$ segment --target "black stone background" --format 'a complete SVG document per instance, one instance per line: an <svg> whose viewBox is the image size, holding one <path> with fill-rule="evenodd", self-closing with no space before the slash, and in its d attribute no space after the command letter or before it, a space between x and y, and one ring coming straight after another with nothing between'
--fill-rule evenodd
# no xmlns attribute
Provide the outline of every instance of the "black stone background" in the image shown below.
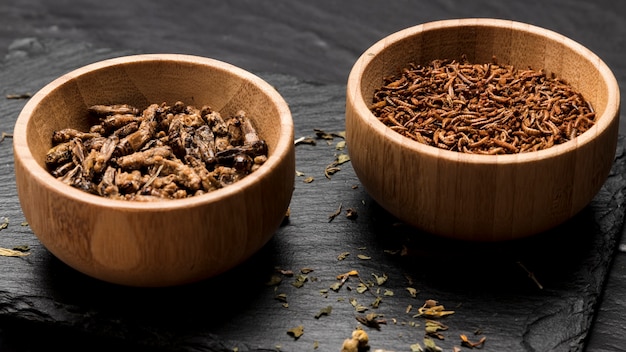
<svg viewBox="0 0 626 352"><path fill-rule="evenodd" d="M546 234L513 243L479 245L436 239L400 225L367 196L347 162L329 181L322 170L334 157L338 140L297 147L297 169L316 180L309 185L296 178L290 220L278 230L273 240L246 264L220 277L185 287L162 289L134 289L106 284L80 275L51 256L38 242L24 222L15 191L10 137L0 144L0 218L8 220L10 226L0 231L0 247L30 244L32 253L26 258L0 258L0 351L79 350L148 350L213 351L252 350L313 351L337 351L357 323L350 297L367 306L375 298L371 293L357 294L354 279L339 292L322 295L340 273L356 269L365 281L386 273L390 278L381 288L393 291L375 311L389 321L378 330L368 330L372 347L402 352L423 338L423 321L405 312L408 305L418 306L431 297L457 312L444 321L450 328L437 343L447 351L459 343L458 334L480 331L488 338L484 351L620 351L626 343L625 287L626 257L621 239L624 215L624 166L622 138L611 176L590 206L566 224ZM344 129L345 81L353 62L371 44L396 30L432 20L463 17L496 17L523 21L560 32L590 48L611 66L621 86L625 78L624 55L625 11L609 1L527 1L523 2L479 1L289 1L121 2L27 0L0 4L0 95L33 92L67 71L104 58L133 53L176 52L214 57L248 69L272 83L290 104L296 125L296 137L312 135L314 127L336 132ZM279 286L269 287L264 284L276 267L295 270L306 267L315 269L302 289L290 285L294 278L285 278ZM9 133L25 100L0 99L0 129ZM352 221L343 214L329 224L328 217L340 205L357 209L359 217ZM296 325L304 325L305 334L296 341L285 332ZM518 263L532 271L544 288L540 290ZM284 308L274 295L286 293L290 308ZM333 313L316 319L315 314L330 304ZM387 253L405 247L411 249L407 257ZM412 299L405 288L410 285L421 291ZM336 260L341 252L351 252L345 261ZM372 260L359 260L357 254L371 255Z"/></svg>

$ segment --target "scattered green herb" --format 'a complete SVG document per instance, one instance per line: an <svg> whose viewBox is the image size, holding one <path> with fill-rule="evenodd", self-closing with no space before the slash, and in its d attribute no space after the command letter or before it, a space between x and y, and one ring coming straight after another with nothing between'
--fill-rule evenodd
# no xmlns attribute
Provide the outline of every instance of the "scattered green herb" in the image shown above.
<svg viewBox="0 0 626 352"><path fill-rule="evenodd" d="M368 327L373 328L380 330L380 325L382 324L386 324L386 320L381 318L379 314L375 313L371 313L364 316L357 316L356 319L362 324Z"/></svg>
<svg viewBox="0 0 626 352"><path fill-rule="evenodd" d="M4 218L2 223L0 223L0 230L2 230L8 228L9 223L9 219L5 217L6 218Z"/></svg>
<svg viewBox="0 0 626 352"><path fill-rule="evenodd" d="M316 319L318 319L322 316L327 316L331 314L332 310L332 306L328 306L326 307L321 309L315 316Z"/></svg>
<svg viewBox="0 0 626 352"><path fill-rule="evenodd" d="M0 136L0 142L4 141L5 138L12 138L13 136L13 134L7 133L6 132L2 132Z"/></svg>
<svg viewBox="0 0 626 352"><path fill-rule="evenodd" d="M335 217L336 217L341 213L342 207L342 203L340 203L340 204L336 211L331 214L328 216L329 222L333 221Z"/></svg>
<svg viewBox="0 0 626 352"><path fill-rule="evenodd" d="M296 280L293 282L292 283L293 286L297 288L301 288L305 283L308 279L307 275L305 275L301 274L301 275L296 276Z"/></svg>
<svg viewBox="0 0 626 352"><path fill-rule="evenodd" d="M15 94L8 94L5 96L7 100L8 99L28 99L33 95L30 93L19 93Z"/></svg>
<svg viewBox="0 0 626 352"><path fill-rule="evenodd" d="M13 257L20 257L30 255L28 254L30 253L26 252L12 249L4 248L0 247L0 256Z"/></svg>
<svg viewBox="0 0 626 352"><path fill-rule="evenodd" d="M358 216L357 210L353 208L348 208L346 211L346 216L348 219L355 220Z"/></svg>
<svg viewBox="0 0 626 352"><path fill-rule="evenodd" d="M461 340L461 344L466 347L472 348L479 348L483 346L486 340L486 337L481 337L479 341L475 342L470 341L467 337L466 335L462 334L460 336Z"/></svg>
<svg viewBox="0 0 626 352"><path fill-rule="evenodd" d="M294 145L307 144L315 146L316 144L316 140L310 137L300 137L294 141Z"/></svg>
<svg viewBox="0 0 626 352"><path fill-rule="evenodd" d="M19 245L21 246L17 246L13 247L13 251L14 250L22 252L26 252L30 251L31 248L27 245Z"/></svg>
<svg viewBox="0 0 626 352"><path fill-rule="evenodd" d="M341 261L347 258L350 254L349 252L343 252L339 254L337 258L340 262Z"/></svg>
<svg viewBox="0 0 626 352"><path fill-rule="evenodd" d="M302 324L298 326L288 330L287 333L288 335L292 336L296 340L302 336L304 332L304 328Z"/></svg>
<svg viewBox="0 0 626 352"><path fill-rule="evenodd" d="M281 283L282 281L282 277L278 275L272 275L269 280L265 283L265 285L270 286L275 286Z"/></svg>
<svg viewBox="0 0 626 352"><path fill-rule="evenodd" d="M428 337L425 337L424 340L424 344L427 352L441 352L444 350L438 346L436 344L434 340Z"/></svg>
<svg viewBox="0 0 626 352"><path fill-rule="evenodd" d="M379 286L383 285L388 279L388 276L385 274L384 274L381 276L375 275L377 274L372 273L373 276L375 277L376 283Z"/></svg>

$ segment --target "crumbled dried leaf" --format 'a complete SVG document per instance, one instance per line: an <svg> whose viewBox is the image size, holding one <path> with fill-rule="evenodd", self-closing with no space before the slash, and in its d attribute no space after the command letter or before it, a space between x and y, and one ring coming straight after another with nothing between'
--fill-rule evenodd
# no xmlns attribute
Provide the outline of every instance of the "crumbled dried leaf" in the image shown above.
<svg viewBox="0 0 626 352"><path fill-rule="evenodd" d="M334 291L337 292L339 291L342 286L342 283L341 282L337 282L337 283L332 284L329 288Z"/></svg>
<svg viewBox="0 0 626 352"><path fill-rule="evenodd" d="M9 219L5 217L6 218L4 218L2 223L0 223L0 230L2 230L8 228L9 223Z"/></svg>
<svg viewBox="0 0 626 352"><path fill-rule="evenodd" d="M412 310L413 307L410 303L405 310L405 313L408 313L406 314L410 313L411 309Z"/></svg>
<svg viewBox="0 0 626 352"><path fill-rule="evenodd" d="M282 281L282 277L279 275L273 274L270 278L265 284L265 285L270 286L274 286L280 284Z"/></svg>
<svg viewBox="0 0 626 352"><path fill-rule="evenodd" d="M376 283L379 286L383 285L388 279L388 276L385 274L384 274L381 276L375 275L377 274L372 273L373 276L375 277Z"/></svg>
<svg viewBox="0 0 626 352"><path fill-rule="evenodd" d="M357 210L353 208L348 208L346 211L346 218L353 220L357 219L358 215Z"/></svg>
<svg viewBox="0 0 626 352"><path fill-rule="evenodd" d="M30 253L17 250L16 250L5 248L0 247L0 256L13 257L20 257L29 255Z"/></svg>
<svg viewBox="0 0 626 352"><path fill-rule="evenodd" d="M382 298L379 296L377 296L373 302L371 304L372 307L376 309L377 308L379 307L382 302Z"/></svg>
<svg viewBox="0 0 626 352"><path fill-rule="evenodd" d="M417 296L418 290L412 287L407 287L406 289L409 293L411 296L411 297L415 298Z"/></svg>
<svg viewBox="0 0 626 352"><path fill-rule="evenodd" d="M357 289L356 289L358 293L362 294L363 293L369 289L368 286L361 282L357 285Z"/></svg>
<svg viewBox="0 0 626 352"><path fill-rule="evenodd" d="M313 344L313 349L318 349L319 347L319 343L318 341L314 341Z"/></svg>
<svg viewBox="0 0 626 352"><path fill-rule="evenodd" d="M367 307L360 304L355 298L350 298L352 299L349 299L350 304L355 308L355 311L361 313L367 311L368 309Z"/></svg>
<svg viewBox="0 0 626 352"><path fill-rule="evenodd" d="M346 141L344 140L339 142L338 142L335 147L336 150L342 150L344 149L346 145Z"/></svg>
<svg viewBox="0 0 626 352"><path fill-rule="evenodd" d="M12 138L13 136L14 135L10 133L2 132L1 136L0 137L0 142L2 142L6 139L4 138Z"/></svg>
<svg viewBox="0 0 626 352"><path fill-rule="evenodd" d="M321 139L330 140L334 139L334 137L332 133L328 133L320 129L315 128L314 131L317 138Z"/></svg>
<svg viewBox="0 0 626 352"><path fill-rule="evenodd" d="M466 335L462 334L460 336L461 340L461 344L466 347L472 348L479 348L483 346L486 340L486 337L481 337L479 341L475 342L470 341L467 337Z"/></svg>
<svg viewBox="0 0 626 352"><path fill-rule="evenodd" d="M415 344L410 345L411 351L412 352L425 352L419 343L415 343Z"/></svg>
<svg viewBox="0 0 626 352"><path fill-rule="evenodd" d="M423 307L418 308L418 314L413 317L421 316L427 318L437 318L449 315L454 314L454 311L446 311L444 305L437 305L437 302L433 300L427 300Z"/></svg>
<svg viewBox="0 0 626 352"><path fill-rule="evenodd" d="M276 294L275 299L281 302L286 303L287 301L287 295L284 293L282 293L277 295Z"/></svg>
<svg viewBox="0 0 626 352"><path fill-rule="evenodd" d="M337 257L338 260L341 261L347 258L350 254L349 252L344 252L340 253Z"/></svg>
<svg viewBox="0 0 626 352"><path fill-rule="evenodd" d="M386 320L384 319L379 319L379 314L375 313L371 313L364 316L356 316L357 321L366 326L380 330L380 325L382 324L386 324Z"/></svg>
<svg viewBox="0 0 626 352"><path fill-rule="evenodd" d="M305 173L297 170L295 172L296 176L300 177L305 176Z"/></svg>
<svg viewBox="0 0 626 352"><path fill-rule="evenodd" d="M30 251L30 246L26 245L20 245L12 248L12 249L17 251L24 252Z"/></svg>
<svg viewBox="0 0 626 352"><path fill-rule="evenodd" d="M315 146L316 144L316 140L310 137L301 137L295 140L294 141L294 145L307 144Z"/></svg>
<svg viewBox="0 0 626 352"><path fill-rule="evenodd" d="M436 344L434 340L428 337L425 337L424 339L424 343L426 351L429 352L441 352L444 350L438 346Z"/></svg>
<svg viewBox="0 0 626 352"><path fill-rule="evenodd" d="M315 182L313 181L315 180L313 176L309 176L305 178L304 177L303 182L308 184L309 183Z"/></svg>
<svg viewBox="0 0 626 352"><path fill-rule="evenodd" d="M428 319L425 323L425 332L428 334L435 334L441 331L443 331L448 330L448 326L447 326L442 323L438 321Z"/></svg>
<svg viewBox="0 0 626 352"><path fill-rule="evenodd" d="M331 222L337 216L341 213L342 207L342 203L340 203L340 204L335 212L334 212L328 216L329 222Z"/></svg>
<svg viewBox="0 0 626 352"><path fill-rule="evenodd" d="M301 288L308 279L307 275L305 275L301 274L301 275L296 276L296 280L293 282L292 283L293 286L297 288Z"/></svg>
<svg viewBox="0 0 626 352"><path fill-rule="evenodd" d="M296 339L300 338L303 335L304 331L304 327L301 325L298 326L293 328L287 331L287 335L288 334Z"/></svg>
<svg viewBox="0 0 626 352"><path fill-rule="evenodd" d="M321 139L330 140L334 139L336 137L345 139L345 131L335 132L326 132L321 129L315 128L314 130L316 137Z"/></svg>
<svg viewBox="0 0 626 352"><path fill-rule="evenodd" d="M308 274L314 271L314 269L310 268L301 268L300 271L302 274Z"/></svg>
<svg viewBox="0 0 626 352"><path fill-rule="evenodd" d="M292 277L294 274L292 270L284 269L278 269L278 272L283 275L285 276Z"/></svg>
<svg viewBox="0 0 626 352"><path fill-rule="evenodd" d="M29 225L28 222L25 221L21 223L20 222L20 226L28 226Z"/></svg>
<svg viewBox="0 0 626 352"><path fill-rule="evenodd" d="M362 260L370 260L371 258L371 257L366 255L360 254L356 256L358 257L358 258Z"/></svg>
<svg viewBox="0 0 626 352"><path fill-rule="evenodd" d="M332 310L332 306L328 306L326 307L321 309L315 316L316 319L318 319L322 316L327 316L331 314Z"/></svg>
<svg viewBox="0 0 626 352"><path fill-rule="evenodd" d="M385 296L394 296L394 294L392 290L386 289L385 290L383 294Z"/></svg>
<svg viewBox="0 0 626 352"><path fill-rule="evenodd" d="M6 99L29 99L32 95L33 94L26 92L28 93L20 93L10 94L6 94Z"/></svg>
<svg viewBox="0 0 626 352"><path fill-rule="evenodd" d="M335 157L335 160L325 168L325 176L330 180L330 176L339 171L341 170L338 166L351 160L348 154L341 153Z"/></svg>
<svg viewBox="0 0 626 352"><path fill-rule="evenodd" d="M324 173L326 178L329 179L330 179L332 175L341 170L340 168L335 166L332 164L330 164L330 165L326 167Z"/></svg>
<svg viewBox="0 0 626 352"><path fill-rule="evenodd" d="M349 161L350 161L350 158L348 154L340 153L342 154L337 155L335 163L335 167L337 165L340 165Z"/></svg>

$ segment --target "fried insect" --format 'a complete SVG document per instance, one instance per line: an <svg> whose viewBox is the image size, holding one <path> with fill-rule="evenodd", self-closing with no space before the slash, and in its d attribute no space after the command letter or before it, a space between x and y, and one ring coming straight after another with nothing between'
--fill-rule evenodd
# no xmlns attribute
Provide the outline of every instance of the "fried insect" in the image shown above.
<svg viewBox="0 0 626 352"><path fill-rule="evenodd" d="M88 110L91 114L98 116L104 116L120 114L127 114L138 115L140 111L139 109L133 106L125 104L119 104L115 105L95 105L91 106Z"/></svg>
<svg viewBox="0 0 626 352"><path fill-rule="evenodd" d="M375 116L392 130L421 143L452 151L480 154L513 154L541 150L572 140L593 126L596 116L590 103L570 85L558 78L541 71L517 70L514 66L497 64L495 57L492 63L472 64L463 56L461 60L434 60L425 65L410 64L397 75L385 78L383 86L375 91L370 109Z"/></svg>
<svg viewBox="0 0 626 352"><path fill-rule="evenodd" d="M225 118L208 106L203 106L199 109L179 101L170 106L165 103L149 105L144 111L129 105L94 105L87 110L100 122L90 127L88 133L69 128L54 132L51 139L53 146L47 153L45 163L52 175L65 183L91 193L114 199L141 201L184 198L209 192L236 182L255 170L267 160L268 149L265 141L260 138L251 121L243 110Z"/></svg>

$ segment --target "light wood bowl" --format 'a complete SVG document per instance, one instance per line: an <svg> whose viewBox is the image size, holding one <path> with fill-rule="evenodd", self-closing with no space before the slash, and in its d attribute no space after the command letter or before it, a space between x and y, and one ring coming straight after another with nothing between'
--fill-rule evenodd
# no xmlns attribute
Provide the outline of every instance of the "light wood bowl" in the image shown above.
<svg viewBox="0 0 626 352"><path fill-rule="evenodd" d="M591 201L605 181L614 159L618 132L620 101L619 87L613 74L598 56L574 41L554 32L527 24L495 19L459 19L433 22L411 27L384 38L365 51L352 67L347 84L346 123L347 143L355 172L369 194L384 208L399 219L429 233L462 240L493 241L514 239L540 233L554 227L575 215ZM475 155L441 149L416 142L393 131L377 119L369 110L374 90L383 86L383 78L397 74L411 62L425 65L436 59L460 59L464 53L470 62L481 63L491 62L494 54L500 64L511 64L518 68L542 69L564 79L583 95L595 108L598 120L592 128L573 140L541 151L508 155Z"/></svg>
<svg viewBox="0 0 626 352"><path fill-rule="evenodd" d="M243 262L260 249L274 235L285 215L292 196L295 176L295 153L293 143L293 121L288 105L273 87L255 75L226 63L207 58L172 54L150 54L116 58L88 65L58 78L34 95L21 112L16 123L13 140L17 189L23 212L33 232L50 252L71 267L87 275L112 283L135 286L169 286L198 281L224 272ZM88 107L97 104L131 104L142 109L153 103L180 101L199 108L206 103L225 116L243 109L254 123L261 138L267 142L269 158L260 168L238 182L213 192L184 199L149 202L114 200L87 193L67 185L56 179L46 170L44 160L51 143L52 132L67 127L88 131Z"/></svg>

